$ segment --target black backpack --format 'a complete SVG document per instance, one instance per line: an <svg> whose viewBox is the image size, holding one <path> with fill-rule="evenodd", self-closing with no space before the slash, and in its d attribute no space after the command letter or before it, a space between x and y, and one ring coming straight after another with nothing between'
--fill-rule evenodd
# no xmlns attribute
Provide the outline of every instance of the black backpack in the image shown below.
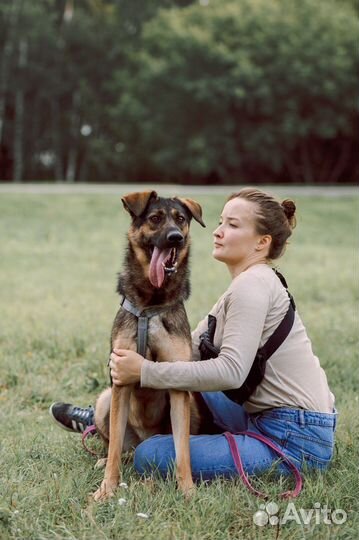
<svg viewBox="0 0 359 540"><path fill-rule="evenodd" d="M262 380L264 376L267 361L285 340L293 326L296 306L292 296L289 292L285 278L277 270L273 269L276 274L287 291L290 301L287 312L282 321L267 341L257 352L248 375L241 387L222 392L233 401L242 405L250 397ZM208 328L200 337L199 349L201 356L201 360L206 360L215 358L219 355L220 351L213 343L216 327L217 319L213 316L208 314Z"/></svg>

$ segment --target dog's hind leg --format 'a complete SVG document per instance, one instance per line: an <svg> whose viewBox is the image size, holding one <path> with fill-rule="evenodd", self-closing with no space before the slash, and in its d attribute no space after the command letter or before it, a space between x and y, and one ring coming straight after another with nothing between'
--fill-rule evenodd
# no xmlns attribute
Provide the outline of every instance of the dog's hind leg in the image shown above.
<svg viewBox="0 0 359 540"><path fill-rule="evenodd" d="M109 387L104 390L99 396L96 401L94 419L97 431L103 439L104 444L108 447L110 435L110 415L111 395L112 389ZM127 452L135 448L140 442L140 440L136 433L128 422L126 429L123 445L123 452Z"/></svg>
<svg viewBox="0 0 359 540"><path fill-rule="evenodd" d="M97 431L101 436L106 446L108 446L109 438L109 420L110 416L111 394L111 388L109 387L104 390L99 396L96 401L94 417L94 421Z"/></svg>

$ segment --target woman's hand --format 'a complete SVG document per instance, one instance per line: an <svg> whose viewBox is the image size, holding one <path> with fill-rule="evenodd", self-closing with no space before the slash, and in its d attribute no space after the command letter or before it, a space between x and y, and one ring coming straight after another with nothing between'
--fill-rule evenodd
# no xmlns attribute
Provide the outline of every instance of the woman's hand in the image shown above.
<svg viewBox="0 0 359 540"><path fill-rule="evenodd" d="M139 382L140 381L142 364L145 358L132 350L118 349L114 349L110 356L109 366L111 371L111 375L113 383L118 386L126 385Z"/></svg>

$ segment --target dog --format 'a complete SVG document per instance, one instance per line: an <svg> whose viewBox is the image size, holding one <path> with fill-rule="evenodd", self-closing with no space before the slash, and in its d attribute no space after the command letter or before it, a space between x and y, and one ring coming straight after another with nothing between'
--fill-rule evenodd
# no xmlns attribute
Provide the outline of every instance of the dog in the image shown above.
<svg viewBox="0 0 359 540"><path fill-rule="evenodd" d="M190 361L192 350L190 328L183 302L190 295L189 270L188 266L190 246L189 229L192 218L204 227L201 207L195 200L184 198L162 198L154 191L129 193L121 200L132 221L128 233L128 244L123 270L119 275L117 291L125 299L114 320L111 335L111 350L118 348L136 350L152 361ZM93 495L95 501L104 500L112 496L120 480L121 453L155 434L173 433L176 456L176 477L179 489L188 497L194 490L191 470L189 444L189 434L203 433L207 412L199 395L177 390L164 391L142 388L137 384L106 389L98 398L95 409L95 423L98 431L108 446L108 454L104 478L99 488ZM147 333L139 329L147 325Z"/></svg>

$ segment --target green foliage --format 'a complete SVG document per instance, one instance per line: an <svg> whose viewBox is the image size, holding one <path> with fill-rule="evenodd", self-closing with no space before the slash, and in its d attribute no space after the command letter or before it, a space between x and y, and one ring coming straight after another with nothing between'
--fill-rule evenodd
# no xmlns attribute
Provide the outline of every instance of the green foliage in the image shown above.
<svg viewBox="0 0 359 540"><path fill-rule="evenodd" d="M153 172L171 179L196 178L225 178L253 171L278 173L286 171L292 181L330 181L329 170L318 171L314 150L338 137L352 137L356 103L357 59L353 53L359 24L350 9L339 9L331 2L306 0L299 2L256 0L227 1L212 2L205 8L195 5L183 10L163 10L143 28L143 47L133 59L132 72L117 74L118 85L128 87L113 111L115 120L126 118L128 149L132 165L140 174L142 162L146 158Z"/></svg>
<svg viewBox="0 0 359 540"><path fill-rule="evenodd" d="M220 0L205 2L186 0L77 0L41 0L30 2L0 0L0 178L13 180L16 170L27 179L110 181L147 180L210 183L236 181L240 178L250 178L259 183L263 181L318 182L323 184L356 180L354 127L357 117L356 95L358 59L355 50L358 28L358 12L352 0Z"/></svg>
<svg viewBox="0 0 359 540"><path fill-rule="evenodd" d="M104 471L93 469L95 460L83 451L79 437L62 431L50 419L47 410L52 400L67 400L82 405L93 403L96 395L108 382L106 363L110 328L119 300L115 292L115 280L123 255L128 218L117 197L100 195L23 195L2 195L0 202L0 234L2 241L2 261L0 273L0 303L1 307L0 344L0 538L4 540L27 539L85 540L112 539L201 540L274 539L293 540L334 538L343 540L357 538L359 530L357 485L358 437L358 325L356 309L359 298L352 237L358 222L358 198L297 197L298 225L279 267L286 277L336 400L339 416L335 457L327 473L306 475L303 492L295 502L297 510L314 508L315 502L333 509L343 508L349 515L344 525L315 524L315 519L307 526L289 522L278 529L269 525L259 528L253 524L253 516L262 502L251 495L240 481L217 480L210 484L199 484L195 498L188 502L178 493L173 479L140 478L133 469L131 458L124 468L124 479L129 489L120 488L112 502L90 505L87 497L101 481ZM214 195L196 197L203 206L207 230L193 223L191 267L192 296L187 305L192 327L202 318L229 283L230 277L226 269L211 258L211 231L215 228L225 197ZM271 501L277 501L282 516L289 501L278 501L276 494L289 488L289 481L275 479L270 472L254 480L259 489L269 493ZM150 514L147 520L136 516L138 512ZM127 499L127 506L118 505L119 497Z"/></svg>
<svg viewBox="0 0 359 540"><path fill-rule="evenodd" d="M0 178L11 179L16 158L14 148L17 144L24 147L23 161L25 178L43 179L53 175L56 179L78 180L95 179L98 174L102 180L107 179L106 162L114 151L114 143L107 127L107 118L103 113L104 106L120 96L108 92L107 85L113 71L125 65L128 52L136 43L144 21L153 16L161 6L186 5L186 1L154 0L146 3L126 0L117 2L84 0L74 2L70 0L41 0L31 3L20 0L0 0L0 44L1 48L0 83ZM19 92L25 103L25 114L15 127L16 121ZM20 67L20 47L26 48L25 60ZM90 126L91 137L83 131L83 126Z"/></svg>

